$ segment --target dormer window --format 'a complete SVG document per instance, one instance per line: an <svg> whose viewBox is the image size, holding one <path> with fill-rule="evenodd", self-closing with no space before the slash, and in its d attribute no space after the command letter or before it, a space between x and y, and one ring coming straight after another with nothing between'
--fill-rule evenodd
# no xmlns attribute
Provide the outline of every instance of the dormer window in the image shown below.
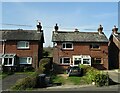
<svg viewBox="0 0 120 93"><path fill-rule="evenodd" d="M73 43L62 43L62 49L73 49Z"/></svg>
<svg viewBox="0 0 120 93"><path fill-rule="evenodd" d="M27 41L19 41L17 44L17 48L20 49L29 49L29 42Z"/></svg>

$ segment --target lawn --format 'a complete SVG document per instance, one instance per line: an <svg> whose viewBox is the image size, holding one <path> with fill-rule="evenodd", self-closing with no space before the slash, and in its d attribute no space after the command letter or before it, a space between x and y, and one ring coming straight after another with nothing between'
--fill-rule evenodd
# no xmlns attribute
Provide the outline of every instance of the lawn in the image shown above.
<svg viewBox="0 0 120 93"><path fill-rule="evenodd" d="M52 82L55 83L61 83L63 85L81 85L88 84L88 83L85 76L81 77L75 76L68 77L67 74L60 74L62 75L52 76Z"/></svg>

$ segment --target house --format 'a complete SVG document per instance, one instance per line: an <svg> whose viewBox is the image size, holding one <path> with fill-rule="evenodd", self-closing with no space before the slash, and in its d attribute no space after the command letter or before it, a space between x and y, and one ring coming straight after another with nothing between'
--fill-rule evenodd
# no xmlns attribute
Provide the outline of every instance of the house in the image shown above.
<svg viewBox="0 0 120 93"><path fill-rule="evenodd" d="M66 69L67 67L71 65L74 66L81 64L85 65L89 65L98 69L108 69L108 40L104 33L103 32L103 27L100 25L99 29L98 27L98 32L81 32L77 30L79 29L75 29L75 31L59 31L59 28L56 23L55 30L56 31L53 31L52 39L53 45L53 62L60 66L61 67Z"/></svg>
<svg viewBox="0 0 120 93"><path fill-rule="evenodd" d="M110 69L116 69L120 68L120 32L118 32L118 27L117 29L115 25L113 29L112 28L112 33L109 39L109 65Z"/></svg>
<svg viewBox="0 0 120 93"><path fill-rule="evenodd" d="M20 29L14 30L0 30L1 35L2 33L2 38L0 42L0 46L2 49L0 51L0 58L2 61L2 65L7 66L5 67L10 67L27 66L31 66L35 68L38 68L39 66L39 62L42 57L43 45L44 41L44 37L42 27L39 21L39 24L37 26L37 30L24 30Z"/></svg>

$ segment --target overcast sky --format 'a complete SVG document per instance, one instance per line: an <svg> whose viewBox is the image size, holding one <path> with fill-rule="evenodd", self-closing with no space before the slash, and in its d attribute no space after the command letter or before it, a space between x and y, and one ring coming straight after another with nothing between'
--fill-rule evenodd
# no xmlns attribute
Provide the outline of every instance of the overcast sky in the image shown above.
<svg viewBox="0 0 120 93"><path fill-rule="evenodd" d="M75 3L71 2L48 2L25 2L3 2L2 5L2 23L11 24L18 24L25 25L29 25L32 27L26 26L18 26L6 25L2 25L2 29L31 29L35 30L37 21L35 20L39 20L42 24L45 36L45 42L44 46L52 46L52 34L53 28L56 23L58 23L60 30L67 30L74 31L75 28L78 28L80 32L85 31L93 31L97 32L97 29L100 24L102 24L104 28L104 33L105 33L107 37L109 37L111 33L111 29L112 29L114 25L118 26L118 3L116 2L73 2Z"/></svg>

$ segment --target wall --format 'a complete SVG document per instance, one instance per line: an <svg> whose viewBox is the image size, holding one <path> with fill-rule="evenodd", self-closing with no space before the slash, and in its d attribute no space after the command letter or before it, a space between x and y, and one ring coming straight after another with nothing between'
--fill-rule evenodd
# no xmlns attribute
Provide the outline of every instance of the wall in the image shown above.
<svg viewBox="0 0 120 93"><path fill-rule="evenodd" d="M17 49L17 41L6 41L5 48L5 53L13 53L17 54L18 57L32 57L33 58L32 61L32 66L34 67L38 67L38 62L41 57L41 55L38 55L38 52L43 52L37 49L40 49L41 45L38 45L41 43L37 41L30 41L29 45L30 43L30 48L28 49Z"/></svg>
<svg viewBox="0 0 120 93"><path fill-rule="evenodd" d="M59 43L57 44L57 48L54 48L53 51L53 61L57 63L59 63L59 57L63 57L61 56L66 57L70 57L72 62L72 56L75 55L89 55L93 58L94 57L101 57L102 58L103 66L104 69L108 69L108 43L100 43L100 48L101 49L97 50L90 49L90 43L75 43L73 44L74 48L73 50L62 50L61 48L62 46L61 45L63 44ZM101 67L100 69L102 69Z"/></svg>

